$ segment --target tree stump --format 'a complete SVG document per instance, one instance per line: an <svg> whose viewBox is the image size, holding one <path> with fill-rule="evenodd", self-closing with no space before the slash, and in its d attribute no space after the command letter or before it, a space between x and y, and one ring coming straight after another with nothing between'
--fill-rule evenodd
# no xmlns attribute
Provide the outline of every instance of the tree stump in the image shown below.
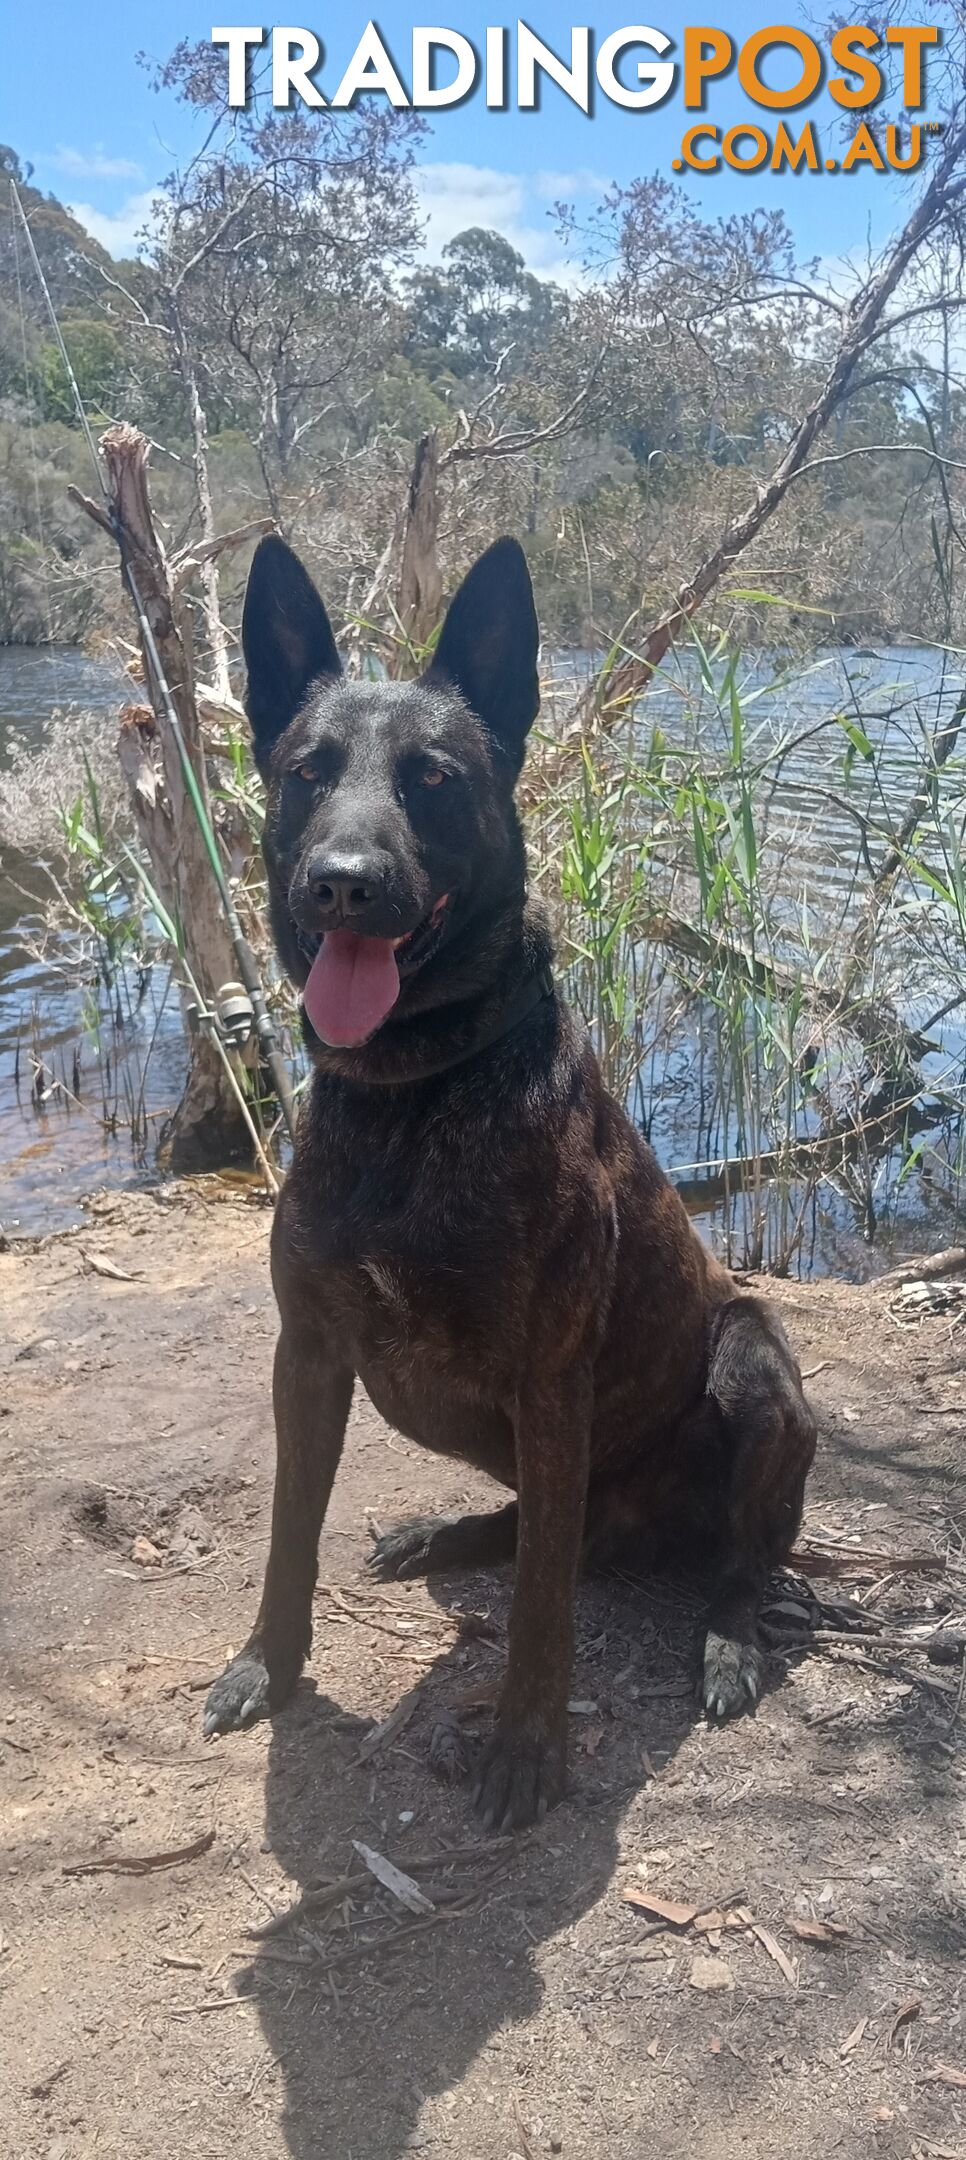
<svg viewBox="0 0 966 2160"><path fill-rule="evenodd" d="M149 709L131 705L122 714L118 747L139 834L149 859L155 888L182 935L188 967L210 1011L221 988L238 974L235 955L199 822L188 791L175 734L138 624ZM203 745L188 639L180 615L169 565L157 532L148 487L149 443L135 427L121 422L105 431L99 446L107 472L114 527L96 504L85 501L85 508L120 539L123 582L130 593L129 574L133 574L167 682L204 807L211 814ZM185 985L182 989L190 1067L182 1100L162 1131L158 1158L177 1172L207 1169L251 1156L251 1141L239 1105L209 1030L199 1023Z"/></svg>

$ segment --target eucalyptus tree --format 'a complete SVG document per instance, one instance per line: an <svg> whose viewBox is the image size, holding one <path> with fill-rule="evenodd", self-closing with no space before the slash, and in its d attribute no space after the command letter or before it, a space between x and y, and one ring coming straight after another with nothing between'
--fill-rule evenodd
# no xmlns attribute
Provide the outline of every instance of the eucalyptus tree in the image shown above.
<svg viewBox="0 0 966 2160"><path fill-rule="evenodd" d="M228 108L226 64L208 45L183 42L153 75L158 92L171 94L198 115L200 142L193 156L166 177L157 195L144 250L151 283L139 296L129 284L125 292L146 336L164 339L183 392L203 553L199 561L212 680L220 696L228 691L228 642L220 607L209 450L210 417L244 430L254 447L267 505L281 528L311 485L325 430L345 442L353 413L395 348L399 278L414 256L420 225L412 168L422 123L410 115L364 108L351 112L273 110L266 85L256 79L245 111Z"/></svg>

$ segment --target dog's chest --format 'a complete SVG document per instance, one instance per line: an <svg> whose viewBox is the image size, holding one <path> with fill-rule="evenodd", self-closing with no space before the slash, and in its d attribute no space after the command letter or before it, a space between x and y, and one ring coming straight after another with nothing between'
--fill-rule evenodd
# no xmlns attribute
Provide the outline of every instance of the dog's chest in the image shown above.
<svg viewBox="0 0 966 2160"><path fill-rule="evenodd" d="M514 1318L527 1304L519 1293L528 1244L526 1214L506 1157L488 1122L431 1120L400 1128L333 1128L328 1147L313 1149L311 1186L299 1176L299 1240L330 1318L351 1349L358 1370L372 1363L446 1373L454 1385L484 1364L491 1366L499 1346L515 1333Z"/></svg>
<svg viewBox="0 0 966 2160"><path fill-rule="evenodd" d="M390 1421L415 1437L423 1437L423 1418L426 1402L472 1403L497 1402L506 1396L508 1377L525 1351L499 1310L500 1299L468 1266L457 1271L393 1256L369 1254L328 1266L318 1283L317 1303L327 1331L358 1374L369 1395Z"/></svg>

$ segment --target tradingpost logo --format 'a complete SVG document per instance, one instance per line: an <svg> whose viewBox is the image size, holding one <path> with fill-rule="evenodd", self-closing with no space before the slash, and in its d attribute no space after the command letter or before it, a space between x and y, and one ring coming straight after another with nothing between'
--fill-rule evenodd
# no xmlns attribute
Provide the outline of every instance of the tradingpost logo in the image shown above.
<svg viewBox="0 0 966 2160"><path fill-rule="evenodd" d="M213 27L211 43L227 50L228 106L243 109L260 90L278 111L306 107L351 110L363 99L383 100L398 111L434 112L480 98L490 110L540 111L545 93L555 91L592 118L601 100L642 116L679 97L688 116L673 170L812 173L913 171L939 127L925 118L929 63L942 39L935 25L842 25L825 40L789 23L768 24L739 41L720 27L685 27L677 41L660 28L634 23L602 35L588 26L572 26L550 44L524 23L486 26L478 42L451 28L413 25L407 55L390 47L372 19L353 38L341 17L334 48L328 52L313 27ZM754 114L726 115L729 88L735 81ZM806 114L821 99L822 119Z"/></svg>

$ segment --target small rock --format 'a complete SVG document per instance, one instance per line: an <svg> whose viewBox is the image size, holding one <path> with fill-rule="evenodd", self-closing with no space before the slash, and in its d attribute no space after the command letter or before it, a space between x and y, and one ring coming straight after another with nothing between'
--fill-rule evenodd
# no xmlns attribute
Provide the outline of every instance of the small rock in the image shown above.
<svg viewBox="0 0 966 2160"><path fill-rule="evenodd" d="M130 1556L133 1562L142 1567L152 1567L161 1565L162 1555L160 1550L150 1539L143 1535L138 1535L133 1542Z"/></svg>
<svg viewBox="0 0 966 2160"><path fill-rule="evenodd" d="M698 1955L693 1959L689 1977L692 1988L702 1992L731 1991L735 1985L734 1975L731 1968L724 1959L716 1956Z"/></svg>

